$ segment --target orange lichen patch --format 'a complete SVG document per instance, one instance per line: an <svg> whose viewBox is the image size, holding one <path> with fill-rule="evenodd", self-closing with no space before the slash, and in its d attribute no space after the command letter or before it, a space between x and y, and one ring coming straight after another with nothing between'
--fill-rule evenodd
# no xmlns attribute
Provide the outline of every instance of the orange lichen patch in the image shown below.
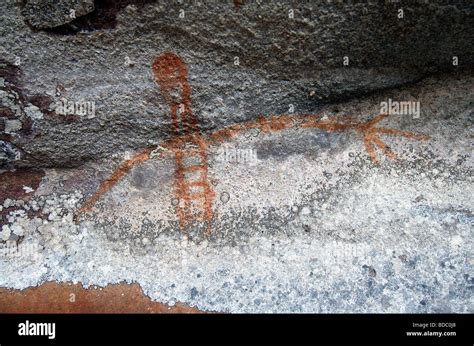
<svg viewBox="0 0 474 346"><path fill-rule="evenodd" d="M49 282L37 287L28 288L24 290L16 290L0 288L0 313L204 313L200 310L178 303L172 307L152 300L144 294L139 284L117 284L109 285L101 289L97 288L84 289L81 284L73 284Z"/></svg>
<svg viewBox="0 0 474 346"><path fill-rule="evenodd" d="M78 221L81 215L91 210L95 203L100 199L102 195L109 191L112 187L118 183L118 181L130 171L132 167L138 163L143 162L149 159L152 148L147 148L136 155L131 159L124 161L113 173L108 179L101 183L98 189L82 206L75 214L75 220Z"/></svg>

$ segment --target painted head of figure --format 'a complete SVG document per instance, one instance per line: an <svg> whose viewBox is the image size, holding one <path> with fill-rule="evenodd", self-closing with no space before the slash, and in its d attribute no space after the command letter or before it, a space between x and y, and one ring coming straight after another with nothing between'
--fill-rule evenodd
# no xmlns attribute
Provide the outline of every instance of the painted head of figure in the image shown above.
<svg viewBox="0 0 474 346"><path fill-rule="evenodd" d="M180 57L175 54L168 52L166 52L157 57L152 65L152 69L155 79L161 90L162 94L168 102L177 104L178 103L188 103L190 96L190 88L187 79L188 75L187 68L185 64Z"/></svg>

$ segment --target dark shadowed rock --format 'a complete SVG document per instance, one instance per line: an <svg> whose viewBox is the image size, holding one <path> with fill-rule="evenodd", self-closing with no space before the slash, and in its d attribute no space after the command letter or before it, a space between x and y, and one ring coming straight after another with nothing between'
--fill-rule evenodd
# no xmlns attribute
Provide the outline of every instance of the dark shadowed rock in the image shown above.
<svg viewBox="0 0 474 346"><path fill-rule="evenodd" d="M8 95L2 93L2 117L19 119L27 129L2 134L0 157L4 165L31 166L72 166L127 150L137 150L169 138L171 121L168 108L153 80L151 62L163 52L172 51L182 57L188 67L193 109L204 131L264 115L287 113L316 113L322 104L415 82L428 74L467 68L473 63L473 6L469 4L385 3L358 4L294 2L241 3L237 5L212 1L191 5L146 0L102 1L80 1L58 2L44 1L27 1L22 9L11 1L0 4L1 52L8 70L15 65L19 76L13 81L3 77L2 88L15 90L21 97L12 103ZM63 15L68 8L76 10L76 20ZM67 103L73 104L70 112L57 111ZM454 55L459 66L453 66Z"/></svg>

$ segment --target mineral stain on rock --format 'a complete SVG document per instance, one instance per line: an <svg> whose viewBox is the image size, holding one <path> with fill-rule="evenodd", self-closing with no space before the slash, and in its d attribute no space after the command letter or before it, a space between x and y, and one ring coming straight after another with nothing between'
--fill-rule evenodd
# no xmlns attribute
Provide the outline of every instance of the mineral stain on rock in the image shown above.
<svg viewBox="0 0 474 346"><path fill-rule="evenodd" d="M3 201L8 198L11 199L15 199L28 198L29 194L25 191L25 187L29 187L30 189L35 190L39 187L41 181L45 174L43 170L25 169L17 169L13 170L6 171L0 174L0 201Z"/></svg>
<svg viewBox="0 0 474 346"><path fill-rule="evenodd" d="M172 306L152 301L144 295L138 284L121 284L109 285L103 288L85 288L78 284L49 282L36 287L23 290L12 290L0 288L0 313L204 313L200 310L179 303Z"/></svg>

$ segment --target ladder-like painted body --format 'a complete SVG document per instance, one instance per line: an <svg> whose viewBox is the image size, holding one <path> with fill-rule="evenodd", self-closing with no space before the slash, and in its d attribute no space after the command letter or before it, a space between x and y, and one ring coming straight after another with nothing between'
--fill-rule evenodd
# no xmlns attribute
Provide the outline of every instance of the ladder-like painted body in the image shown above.
<svg viewBox="0 0 474 346"><path fill-rule="evenodd" d="M188 81L188 75L186 65L177 55L170 53L164 53L153 62L153 73L163 96L170 107L173 133L176 140L173 146L176 166L175 177L175 188L177 203L177 212L181 228L185 229L187 225L199 220L208 222L208 232L213 213L212 205L215 194L209 182L208 171L207 143L200 131L198 121L191 108L191 91Z"/></svg>

